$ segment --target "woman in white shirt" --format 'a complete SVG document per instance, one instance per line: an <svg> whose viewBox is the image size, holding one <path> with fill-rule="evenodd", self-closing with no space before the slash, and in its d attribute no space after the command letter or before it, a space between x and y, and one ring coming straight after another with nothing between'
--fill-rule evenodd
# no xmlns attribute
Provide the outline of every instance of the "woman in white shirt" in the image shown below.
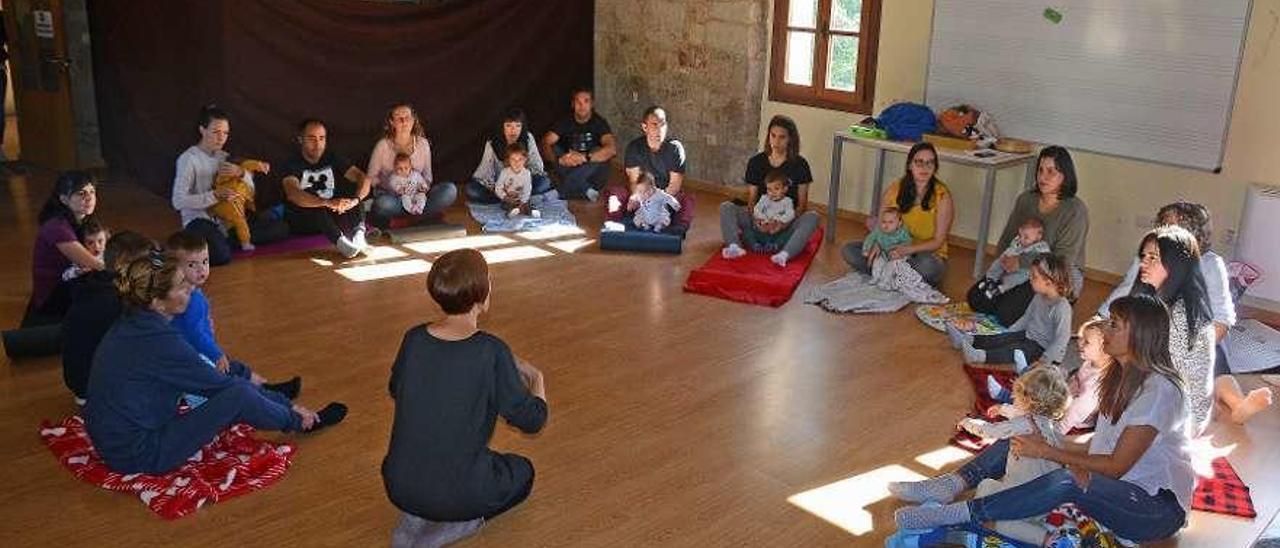
<svg viewBox="0 0 1280 548"><path fill-rule="evenodd" d="M1038 433L995 443L955 472L920 482L891 483L889 489L897 498L913 502L940 502L943 506L914 506L898 509L895 518L901 529L926 529L950 524L1021 519L1049 512L1062 504L1071 503L1122 538L1139 543L1170 537L1185 525L1195 483L1184 432L1188 409L1184 402L1184 386L1169 354L1170 317L1164 304L1149 295L1121 297L1111 307L1112 317L1104 332L1104 347L1118 365L1107 370L1100 386L1099 419L1087 450L1052 447ZM1051 460L1066 466L1014 488L968 501L951 502L956 496L985 479L1002 477L1009 454Z"/></svg>

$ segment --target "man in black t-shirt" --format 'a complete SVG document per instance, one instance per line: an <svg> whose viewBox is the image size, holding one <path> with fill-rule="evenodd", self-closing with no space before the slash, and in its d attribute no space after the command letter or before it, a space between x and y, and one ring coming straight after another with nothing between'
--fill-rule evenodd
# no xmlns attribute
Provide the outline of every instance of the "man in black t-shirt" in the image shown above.
<svg viewBox="0 0 1280 548"><path fill-rule="evenodd" d="M351 258L367 249L364 221L365 213L361 203L369 194L372 183L367 175L345 158L327 150L327 130L322 120L310 119L300 124L298 138L300 153L284 164L283 183L286 200L286 219L293 234L324 233L344 257Z"/></svg>
<svg viewBox="0 0 1280 548"><path fill-rule="evenodd" d="M668 135L667 113L664 108L654 105L645 110L641 127L643 134L630 142L625 149L624 166L628 182L626 188L614 187L609 189L606 216L608 220L622 222L627 216L627 206L630 195L642 173L651 173L657 187L665 190L677 199L681 206L679 210L674 212L672 222L666 231L671 233L682 234L690 227L694 213L692 193L683 192L683 183L687 160L684 146L679 140Z"/></svg>
<svg viewBox="0 0 1280 548"><path fill-rule="evenodd" d="M565 198L585 198L595 202L609 175L609 160L616 155L616 144L614 135L608 122L593 110L593 94L588 88L575 89L571 96L572 115L555 124L544 136L542 144L544 156L555 159L556 171L559 177L559 194Z"/></svg>

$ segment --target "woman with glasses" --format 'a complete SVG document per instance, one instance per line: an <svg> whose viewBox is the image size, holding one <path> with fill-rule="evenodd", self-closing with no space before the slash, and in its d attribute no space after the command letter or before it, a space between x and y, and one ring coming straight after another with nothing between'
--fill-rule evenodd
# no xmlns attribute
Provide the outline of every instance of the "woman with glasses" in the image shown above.
<svg viewBox="0 0 1280 548"><path fill-rule="evenodd" d="M1018 234L1019 227L1030 218L1038 218L1043 226L1043 240L1048 243L1052 253L1067 260L1073 294L1080 295L1084 281L1085 246L1089 225L1088 211L1083 201L1076 196L1078 185L1073 159L1065 147L1051 146L1040 151L1037 163L1036 187L1019 195L995 248L1005 250ZM977 311L995 314L1002 324L1009 325L1023 315L1034 294L1028 281L992 297ZM1033 257L1008 256L998 259L1005 272L1014 272L1027 266Z"/></svg>
<svg viewBox="0 0 1280 548"><path fill-rule="evenodd" d="M901 213L902 222L911 236L911 243L887 250L890 259L906 259L929 285L939 286L945 272L948 250L947 239L954 216L954 204L947 186L937 178L937 153L932 144L921 142L913 146L908 152L904 176L886 190L881 201L881 210L873 217L878 220L885 209L896 207ZM846 244L842 249L843 259L857 271L871 274L871 264L862 252L862 241Z"/></svg>
<svg viewBox="0 0 1280 548"><path fill-rule="evenodd" d="M39 227L32 255L32 293L22 323L22 328L59 323L66 311L70 301L68 284L62 281L62 272L73 264L89 272L103 269L103 259L89 251L77 237L78 228L92 215L96 207L96 189L94 180L86 171L71 171L60 174L49 197L38 215Z"/></svg>
<svg viewBox="0 0 1280 548"><path fill-rule="evenodd" d="M123 266L116 283L125 309L98 345L88 383L88 401L83 410L87 430L98 453L112 470L122 473L163 474L175 469L232 423L242 422L262 430L313 431L339 423L346 416L346 406L335 401L316 413L278 393L260 390L245 379L222 375L194 350L169 321L187 308L190 290L174 258L153 252ZM183 414L178 413L178 400L185 394L195 394L209 399L202 405Z"/></svg>

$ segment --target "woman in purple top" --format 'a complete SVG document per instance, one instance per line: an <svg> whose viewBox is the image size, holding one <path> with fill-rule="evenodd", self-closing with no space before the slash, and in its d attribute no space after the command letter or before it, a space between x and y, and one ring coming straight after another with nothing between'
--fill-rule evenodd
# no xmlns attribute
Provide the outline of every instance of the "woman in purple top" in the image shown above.
<svg viewBox="0 0 1280 548"><path fill-rule="evenodd" d="M96 209L96 191L93 178L85 171L69 171L61 174L56 181L52 192L38 216L39 226L32 256L32 293L21 325L25 327L59 323L69 303L68 295L61 279L61 273L73 264L85 270L102 270L104 261L83 246L77 236L77 229Z"/></svg>

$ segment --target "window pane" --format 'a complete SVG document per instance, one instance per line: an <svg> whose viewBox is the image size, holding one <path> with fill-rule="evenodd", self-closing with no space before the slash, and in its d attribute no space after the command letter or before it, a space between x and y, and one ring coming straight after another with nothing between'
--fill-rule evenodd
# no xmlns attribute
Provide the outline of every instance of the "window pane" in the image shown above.
<svg viewBox="0 0 1280 548"><path fill-rule="evenodd" d="M831 35L829 42L828 63L827 67L826 84L827 89L851 92L855 90L858 48L858 37L849 36Z"/></svg>
<svg viewBox="0 0 1280 548"><path fill-rule="evenodd" d="M816 29L817 19L818 0L791 0L789 5L788 26L812 29Z"/></svg>
<svg viewBox="0 0 1280 548"><path fill-rule="evenodd" d="M862 7L862 0L832 0L831 7L831 18L830 29L838 31L859 32L860 28Z"/></svg>
<svg viewBox="0 0 1280 548"><path fill-rule="evenodd" d="M806 86L813 85L813 73L815 38L815 34L810 32L796 31L788 31L788 38L784 81L789 84L802 85Z"/></svg>

